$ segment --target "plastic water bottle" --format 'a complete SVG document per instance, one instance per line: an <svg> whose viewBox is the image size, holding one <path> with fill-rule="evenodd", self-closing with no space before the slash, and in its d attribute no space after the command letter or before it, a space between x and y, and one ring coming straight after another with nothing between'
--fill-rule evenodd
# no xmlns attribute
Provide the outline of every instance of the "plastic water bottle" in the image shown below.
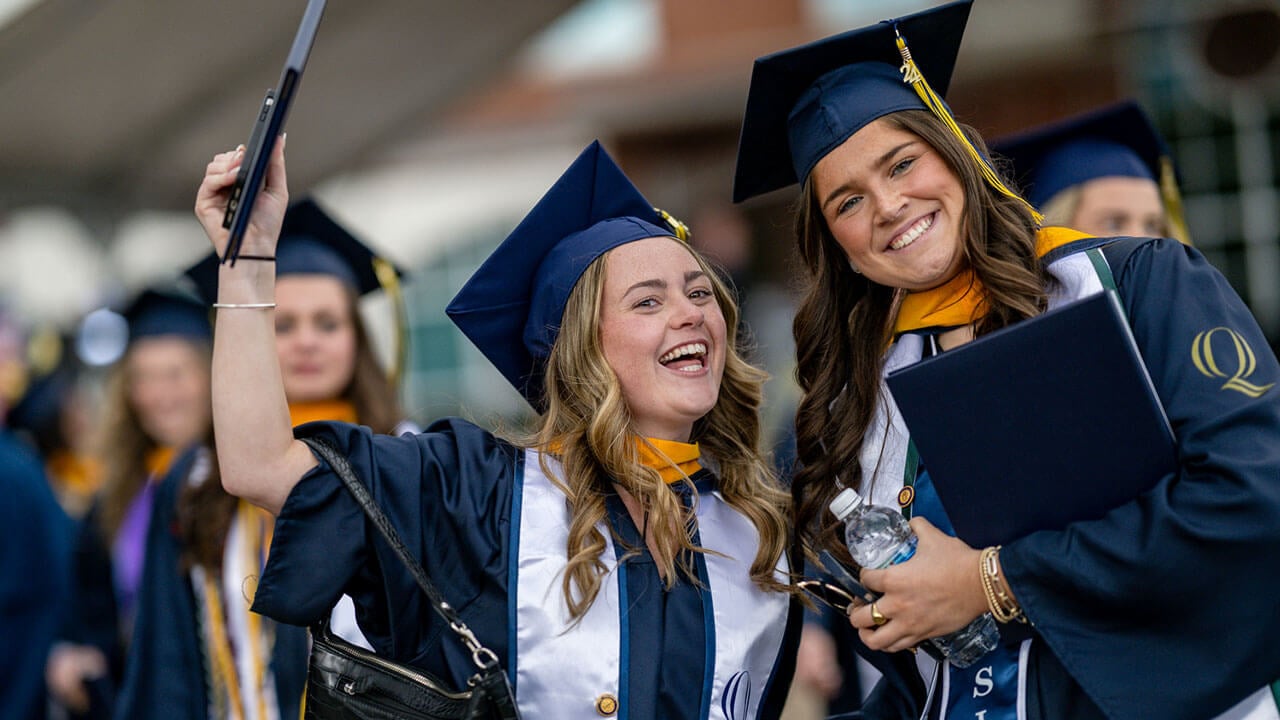
<svg viewBox="0 0 1280 720"><path fill-rule="evenodd" d="M854 489L843 489L830 504L830 509L845 526L845 542L854 560L863 568L880 569L905 561L914 555L918 540L905 518L896 510L867 503ZM929 640L955 667L965 668L995 648L999 639L999 631L992 615L987 612L959 631Z"/></svg>

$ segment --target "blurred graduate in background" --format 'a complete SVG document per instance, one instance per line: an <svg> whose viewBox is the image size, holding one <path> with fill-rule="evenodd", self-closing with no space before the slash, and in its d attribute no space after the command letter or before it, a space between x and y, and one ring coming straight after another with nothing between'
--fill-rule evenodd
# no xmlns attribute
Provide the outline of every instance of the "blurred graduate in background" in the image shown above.
<svg viewBox="0 0 1280 720"><path fill-rule="evenodd" d="M47 707L44 672L47 653L56 637L67 592L69 556L69 522L57 503L37 455L8 429L3 419L26 385L25 341L21 330L5 310L0 307L0 636L5 644L0 656L0 720L43 720Z"/></svg>
<svg viewBox="0 0 1280 720"><path fill-rule="evenodd" d="M297 718L305 680L308 647L305 628L279 624L249 610L255 585L270 547L274 520L269 513L224 492L213 452L204 451L186 474L173 476L159 488L135 635L119 709L119 717L203 720L207 716L260 719ZM289 207L274 260L240 257L242 263L273 262L276 270L276 351L293 426L324 419L364 424L381 433L415 431L418 426L402 421L396 389L389 375L398 375L405 333L397 333L396 366L389 374L379 364L359 309L360 298L385 288L401 318L398 285L401 273L335 221L314 201L302 200ZM208 305L216 300L218 257L210 255L186 272ZM350 641L369 647L358 628L350 598L343 598L331 619L334 631Z"/></svg>
<svg viewBox="0 0 1280 720"><path fill-rule="evenodd" d="M123 357L111 373L103 405L102 430L103 485L75 538L70 607L60 640L50 655L47 673L52 694L73 716L108 717L136 613L155 489L185 451L205 441L211 428L209 369L211 330L206 307L191 298L167 288L144 290L123 313L128 324L128 343Z"/></svg>
<svg viewBox="0 0 1280 720"><path fill-rule="evenodd" d="M1026 199L1044 215L1044 226L1066 226L1097 236L1169 237L1190 244L1175 167L1165 142L1138 103L1126 101L997 140L990 145L994 155L1006 157L1012 164L1010 175L1023 183Z"/></svg>
<svg viewBox="0 0 1280 720"><path fill-rule="evenodd" d="M95 409L92 394L87 382L87 368L76 352L74 337L48 329L34 334L29 344L33 376L23 397L11 411L8 420L10 428L30 442L43 460L56 497L68 516L79 521L87 511L102 483L103 468L95 447Z"/></svg>

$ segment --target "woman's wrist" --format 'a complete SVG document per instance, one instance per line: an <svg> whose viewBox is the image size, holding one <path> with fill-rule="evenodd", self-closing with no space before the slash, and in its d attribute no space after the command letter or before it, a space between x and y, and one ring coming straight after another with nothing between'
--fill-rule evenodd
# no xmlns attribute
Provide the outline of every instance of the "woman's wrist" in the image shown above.
<svg viewBox="0 0 1280 720"><path fill-rule="evenodd" d="M270 262L238 262L234 265L221 263L218 270L218 289L216 305L226 306L251 304L258 305L274 303L275 275L275 264Z"/></svg>
<svg viewBox="0 0 1280 720"><path fill-rule="evenodd" d="M999 560L1000 546L992 546L984 549L981 553L979 561L979 573L987 603L988 609L996 620L1001 623L1019 622L1026 623L1027 619L1018 601L1014 595L1004 576Z"/></svg>

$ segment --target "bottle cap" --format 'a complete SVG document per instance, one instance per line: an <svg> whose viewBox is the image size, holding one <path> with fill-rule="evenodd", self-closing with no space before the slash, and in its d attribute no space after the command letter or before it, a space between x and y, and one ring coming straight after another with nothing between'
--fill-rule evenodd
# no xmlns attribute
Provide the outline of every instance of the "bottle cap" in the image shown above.
<svg viewBox="0 0 1280 720"><path fill-rule="evenodd" d="M854 510L863 504L863 499L856 491L851 488L846 488L839 493L829 504L829 509L838 519L843 520L849 516Z"/></svg>

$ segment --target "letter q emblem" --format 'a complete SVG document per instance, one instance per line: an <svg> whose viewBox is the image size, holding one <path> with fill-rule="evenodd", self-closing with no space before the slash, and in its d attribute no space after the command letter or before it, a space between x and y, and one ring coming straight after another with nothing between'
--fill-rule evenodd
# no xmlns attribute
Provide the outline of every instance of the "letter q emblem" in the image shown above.
<svg viewBox="0 0 1280 720"><path fill-rule="evenodd" d="M1252 398L1258 398L1274 386L1275 382L1264 385L1257 385L1247 381L1256 369L1256 356L1245 338L1232 329L1220 326L1209 330L1198 333L1193 341L1191 352L1192 360L1197 370L1207 377L1226 379L1220 389L1234 390ZM1231 342L1231 352L1221 352L1226 349L1219 341L1219 353L1216 355L1213 342L1215 335L1225 335Z"/></svg>

